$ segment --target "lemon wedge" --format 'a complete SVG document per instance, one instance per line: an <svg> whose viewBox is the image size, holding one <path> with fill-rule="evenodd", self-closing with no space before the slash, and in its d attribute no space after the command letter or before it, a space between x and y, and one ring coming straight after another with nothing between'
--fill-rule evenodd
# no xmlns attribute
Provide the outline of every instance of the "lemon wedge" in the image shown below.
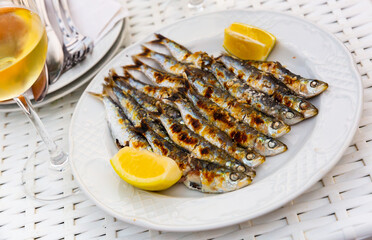
<svg viewBox="0 0 372 240"><path fill-rule="evenodd" d="M225 29L224 36L224 41L223 46L229 54L231 54L241 59L248 60L265 60L268 56L273 48L275 44L276 40L275 36L268 32L264 30L247 24L241 23L232 23L229 27Z"/></svg>
<svg viewBox="0 0 372 240"><path fill-rule="evenodd" d="M170 158L162 156L146 150L140 150L128 147L124 147L118 151L118 152L110 161L112 166L118 175L125 181L134 186L145 190L158 191L166 189L175 184L181 177L182 173L175 161Z"/></svg>

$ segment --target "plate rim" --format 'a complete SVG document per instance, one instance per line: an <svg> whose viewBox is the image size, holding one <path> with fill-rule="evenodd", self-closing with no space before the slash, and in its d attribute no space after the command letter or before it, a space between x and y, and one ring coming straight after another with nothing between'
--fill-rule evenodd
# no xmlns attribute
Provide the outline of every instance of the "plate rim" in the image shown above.
<svg viewBox="0 0 372 240"><path fill-rule="evenodd" d="M155 223L142 218L137 218L133 219L133 216L125 216L118 214L107 207L100 200L96 199L84 185L79 176L72 160L70 160L70 165L77 183L88 197L94 202L96 203L99 208L125 222L147 228L172 232L185 232L210 230L222 227L230 226L236 224L264 215L277 209L299 196L311 187L325 175L337 164L352 140L358 127L362 115L363 99L363 87L360 74L356 64L350 52L342 42L337 37L322 26L320 26L312 21L307 19L302 16L298 16L293 13L282 12L273 10L257 9L230 9L211 12L182 19L166 25L154 31L117 53L115 57L110 60L96 75L86 89L88 89L94 84L94 80L108 65L114 66L114 62L118 61L118 56L124 51L136 46L137 44L142 42L154 33L160 31L178 23L202 16L220 14L224 12L261 12L282 15L296 19L311 25L318 29L327 35L340 45L345 52L348 58L347 60L352 63L350 66L357 79L357 90L359 91L358 98L359 103L356 110L356 117L343 144L340 148L333 161L324 166L323 171L318 172L311 177L309 177L305 185L300 188L293 191L283 200L269 206L263 210L250 215L237 217L227 222L222 221L215 223L210 223L197 226L174 226L163 224ZM69 131L69 139L72 139L72 130L75 120L75 113L81 104L85 91L84 92L77 104L71 120ZM72 141L68 142L70 151L73 147Z"/></svg>

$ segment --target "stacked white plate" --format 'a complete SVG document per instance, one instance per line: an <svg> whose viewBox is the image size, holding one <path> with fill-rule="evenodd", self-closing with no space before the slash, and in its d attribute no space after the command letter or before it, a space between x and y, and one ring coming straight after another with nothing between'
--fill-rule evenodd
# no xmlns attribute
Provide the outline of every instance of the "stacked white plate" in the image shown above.
<svg viewBox="0 0 372 240"><path fill-rule="evenodd" d="M125 32L125 19L116 24L109 33L106 34L95 46L92 54L86 57L86 59L68 71L62 74L56 83L49 86L48 94L42 102L33 102L34 107L39 107L58 99L73 91L92 79L100 70L104 66L111 60L121 48ZM0 102L0 112L6 112L19 111L21 110L14 101L8 101L6 102ZM28 97L32 99L32 95Z"/></svg>

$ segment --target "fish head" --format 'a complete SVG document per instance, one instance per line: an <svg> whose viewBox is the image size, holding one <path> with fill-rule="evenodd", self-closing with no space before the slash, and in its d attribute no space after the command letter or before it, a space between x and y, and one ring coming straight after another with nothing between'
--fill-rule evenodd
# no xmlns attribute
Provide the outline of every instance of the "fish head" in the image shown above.
<svg viewBox="0 0 372 240"><path fill-rule="evenodd" d="M184 183L189 188L203 192L210 193L221 193L233 191L239 189L248 185L252 182L252 178L244 174L240 173L233 172L223 168L217 167L213 167L213 170L209 167L207 168L199 169L191 171L187 174Z"/></svg>
<svg viewBox="0 0 372 240"><path fill-rule="evenodd" d="M287 150L287 146L283 143L278 140L268 137L262 136L260 137L258 137L256 141L255 148L259 153L265 156L273 156L281 153L286 151Z"/></svg>
<svg viewBox="0 0 372 240"><path fill-rule="evenodd" d="M270 136L275 137L275 138L278 137L282 136L289 132L291 129L292 128L288 125L279 120L274 120L268 128L268 133L269 131Z"/></svg>
<svg viewBox="0 0 372 240"><path fill-rule="evenodd" d="M253 151L249 151L245 157L247 160L249 166L252 167L256 167L263 163L265 161L265 157Z"/></svg>
<svg viewBox="0 0 372 240"><path fill-rule="evenodd" d="M304 115L294 110L288 109L289 108L285 108L280 111L280 119L284 121L285 123L289 125L293 125L304 120Z"/></svg>
<svg viewBox="0 0 372 240"><path fill-rule="evenodd" d="M301 109L303 114L305 118L309 118L317 115L318 113L318 109L308 101L304 100L301 100L299 104L299 109Z"/></svg>
<svg viewBox="0 0 372 240"><path fill-rule="evenodd" d="M300 85L300 92L305 94L305 95L309 97L313 97L318 95L324 91L328 88L328 84L325 82L315 79L304 79L304 78L300 80L301 84Z"/></svg>

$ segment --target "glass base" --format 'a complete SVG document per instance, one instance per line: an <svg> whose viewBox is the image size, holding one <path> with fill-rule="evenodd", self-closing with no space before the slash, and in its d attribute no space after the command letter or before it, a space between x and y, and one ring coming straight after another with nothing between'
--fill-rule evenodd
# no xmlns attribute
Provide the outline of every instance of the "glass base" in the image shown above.
<svg viewBox="0 0 372 240"><path fill-rule="evenodd" d="M204 8L203 3L204 5L204 0L189 0L188 5L189 8L193 10L200 11L202 11Z"/></svg>
<svg viewBox="0 0 372 240"><path fill-rule="evenodd" d="M26 192L27 196L31 197L32 199L44 201L52 201L66 198L79 192L79 190L72 181L74 181L70 166L67 160L64 165L57 167L51 166L49 153L44 144L42 144L29 156L25 164L22 174L22 183Z"/></svg>

